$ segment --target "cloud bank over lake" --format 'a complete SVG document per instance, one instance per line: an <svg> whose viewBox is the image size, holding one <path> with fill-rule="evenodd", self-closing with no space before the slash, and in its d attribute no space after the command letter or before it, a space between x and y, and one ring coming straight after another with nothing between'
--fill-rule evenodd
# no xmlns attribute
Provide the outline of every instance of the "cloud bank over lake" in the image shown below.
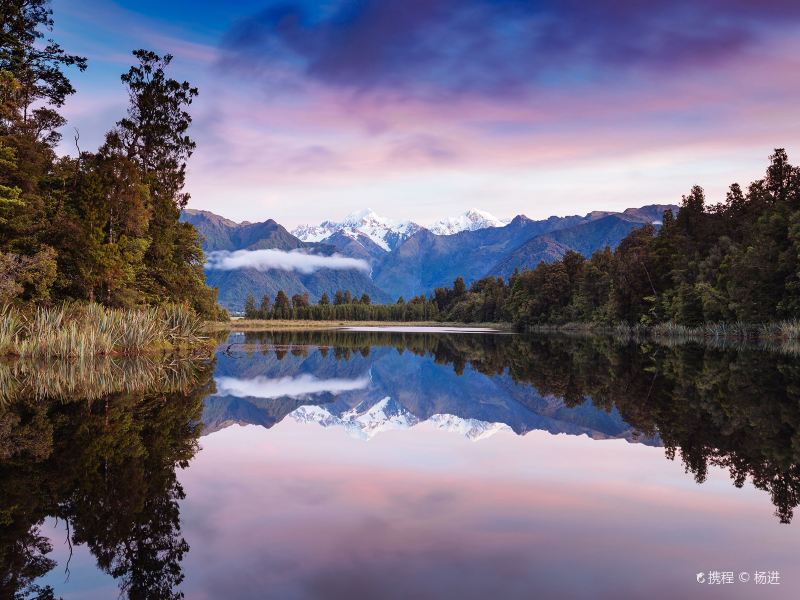
<svg viewBox="0 0 800 600"><path fill-rule="evenodd" d="M235 270L248 268L264 271L275 269L289 271L297 271L304 274L309 274L321 269L370 271L367 261L337 255L329 256L313 255L295 251L290 252L272 249L257 250L219 251L209 253L207 257L206 269L213 270Z"/></svg>

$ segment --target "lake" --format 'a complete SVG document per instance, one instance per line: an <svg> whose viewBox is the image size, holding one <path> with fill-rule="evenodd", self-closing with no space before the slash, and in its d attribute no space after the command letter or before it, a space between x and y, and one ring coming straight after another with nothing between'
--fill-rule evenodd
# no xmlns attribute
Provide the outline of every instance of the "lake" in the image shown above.
<svg viewBox="0 0 800 600"><path fill-rule="evenodd" d="M800 502L800 364L796 355L751 348L671 345L607 338L520 335L480 331L431 333L413 329L234 333L220 345L213 361L100 361L96 364L0 365L0 597L81 599L110 598L277 598L290 600L356 598L795 598L800 596L800 542L794 510Z"/></svg>

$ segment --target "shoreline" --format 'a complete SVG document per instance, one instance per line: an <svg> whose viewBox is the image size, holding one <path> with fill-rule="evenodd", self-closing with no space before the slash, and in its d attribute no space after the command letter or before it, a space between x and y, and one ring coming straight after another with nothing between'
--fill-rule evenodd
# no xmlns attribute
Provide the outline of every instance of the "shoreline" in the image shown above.
<svg viewBox="0 0 800 600"><path fill-rule="evenodd" d="M363 328L376 329L401 327L431 329L489 329L501 332L515 332L513 325L509 323L465 323L426 321L359 321L337 320L325 321L303 320L259 320L233 319L225 322L209 321L204 322L203 330L208 333L228 331L272 331L276 330L287 331L318 330L354 328Z"/></svg>

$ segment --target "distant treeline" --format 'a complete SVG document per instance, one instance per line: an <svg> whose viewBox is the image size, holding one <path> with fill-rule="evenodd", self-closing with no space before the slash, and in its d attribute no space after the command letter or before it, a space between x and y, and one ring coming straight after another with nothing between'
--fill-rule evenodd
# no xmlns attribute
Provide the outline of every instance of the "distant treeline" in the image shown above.
<svg viewBox="0 0 800 600"><path fill-rule="evenodd" d="M669 322L690 326L723 322L761 323L800 318L800 169L791 165L783 148L773 153L765 177L750 184L746 190L733 183L723 203L707 206L703 189L696 186L684 197L677 215L666 210L660 227L650 224L631 231L613 251L607 247L587 258L576 252L567 252L561 260L512 274L508 281L494 277L484 278L466 286L462 277L450 288L436 288L432 294L389 305L372 305L343 293L340 301L329 302L323 297L318 305L310 306L307 297L283 298L270 309L268 298L258 312L251 298L249 316L306 319L429 320L464 322L512 322L521 328L572 323L611 325L621 323L651 325Z"/></svg>
<svg viewBox="0 0 800 600"><path fill-rule="evenodd" d="M187 161L196 145L187 134L192 119L187 110L198 91L188 83L174 80L165 73L172 57L141 50L133 52L137 63L121 78L130 102L127 114L110 129L97 152L82 150L80 136L75 132L75 156L59 156L56 152L66 120L58 111L75 91L66 73L71 69L85 70L86 58L69 54L48 36L54 25L49 0L4 0L0 9L3 30L0 39L0 304L50 303L68 299L95 301L118 308L174 302L189 306L209 317L217 316L216 292L205 285L203 268L204 258L197 233L191 225L179 222L180 212L190 197L183 191Z"/></svg>
<svg viewBox="0 0 800 600"><path fill-rule="evenodd" d="M311 320L392 321L431 321L440 319L440 312L435 302L423 296L416 296L406 302L401 296L395 304L372 304L370 296L365 293L359 297L353 296L349 290L335 292L332 301L325 292L316 304L311 304L308 294L295 294L290 299L284 291L280 290L272 302L268 296L263 296L258 308L253 294L249 294L245 303L245 319L288 319Z"/></svg>

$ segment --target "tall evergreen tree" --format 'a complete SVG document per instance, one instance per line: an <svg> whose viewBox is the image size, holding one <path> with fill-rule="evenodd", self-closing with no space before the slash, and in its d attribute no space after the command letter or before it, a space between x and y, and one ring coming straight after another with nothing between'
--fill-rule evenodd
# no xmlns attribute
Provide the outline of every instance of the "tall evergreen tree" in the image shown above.
<svg viewBox="0 0 800 600"><path fill-rule="evenodd" d="M258 317L258 313L256 307L255 299L252 293L248 293L245 301L244 310L245 318L250 319L255 319Z"/></svg>
<svg viewBox="0 0 800 600"><path fill-rule="evenodd" d="M269 317L270 313L270 300L269 296L265 294L262 297L259 309L259 318L265 319Z"/></svg>

